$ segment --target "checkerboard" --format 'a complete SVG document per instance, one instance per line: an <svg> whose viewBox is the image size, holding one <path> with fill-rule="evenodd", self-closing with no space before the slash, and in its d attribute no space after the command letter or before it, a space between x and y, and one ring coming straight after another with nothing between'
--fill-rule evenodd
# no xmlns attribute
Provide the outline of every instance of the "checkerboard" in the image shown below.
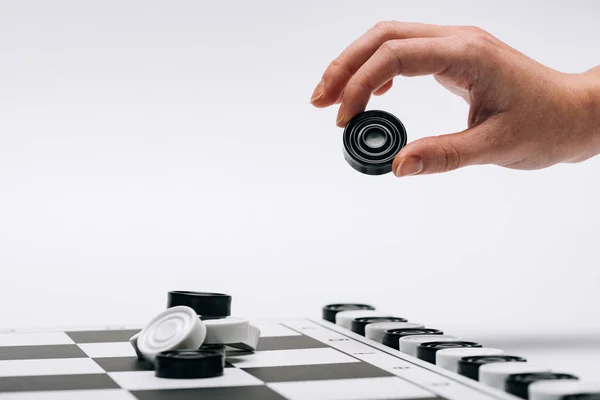
<svg viewBox="0 0 600 400"><path fill-rule="evenodd" d="M227 351L227 363L224 375L216 378L183 380L159 378L155 376L152 365L137 358L128 340L142 327L104 327L100 329L78 329L47 331L15 331L0 333L0 399L66 400L123 399L158 400L162 399L301 400L386 400L417 399L421 400L446 399L451 400L516 399L514 397L389 348L325 321L302 319L298 320L257 321L253 323L261 329L261 337L257 351L252 353L232 349Z"/></svg>

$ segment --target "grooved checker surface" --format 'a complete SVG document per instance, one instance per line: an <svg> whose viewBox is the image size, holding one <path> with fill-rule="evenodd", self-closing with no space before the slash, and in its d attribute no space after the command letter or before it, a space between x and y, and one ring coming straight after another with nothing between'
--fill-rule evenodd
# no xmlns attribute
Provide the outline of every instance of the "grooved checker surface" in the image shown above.
<svg viewBox="0 0 600 400"><path fill-rule="evenodd" d="M112 328L78 330L30 331L0 333L0 399L79 399L201 399L292 400L370 400L507 399L505 395L428 366L422 362L340 329L325 321L299 320L256 322L261 331L261 337L257 351L253 353L231 349L227 351L227 363L224 375L216 378L183 380L156 378L151 364L137 358L128 341L139 329Z"/></svg>

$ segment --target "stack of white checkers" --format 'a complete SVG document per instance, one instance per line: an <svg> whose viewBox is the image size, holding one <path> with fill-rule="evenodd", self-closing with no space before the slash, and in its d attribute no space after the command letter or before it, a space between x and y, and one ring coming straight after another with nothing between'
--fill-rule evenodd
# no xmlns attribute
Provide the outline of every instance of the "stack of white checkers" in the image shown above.
<svg viewBox="0 0 600 400"><path fill-rule="evenodd" d="M524 399L539 400L600 400L600 382L590 382L581 380L577 377L564 371L555 371L527 360L516 355L505 354L501 349L485 347L478 343L455 336L446 334L441 330L427 327L423 324L409 321L394 314L379 311L369 304L353 303L340 303L325 305L322 310L322 318L362 336L401 352L407 357L413 357L430 363L442 368L478 381L489 386Z"/></svg>
<svg viewBox="0 0 600 400"><path fill-rule="evenodd" d="M145 359L154 365L156 376L161 378L182 379L209 378L223 375L226 359L226 348L256 351L261 331L246 319L231 316L231 296L220 293L177 291L168 292L167 309L159 313L135 336L131 337L130 342L140 359Z"/></svg>

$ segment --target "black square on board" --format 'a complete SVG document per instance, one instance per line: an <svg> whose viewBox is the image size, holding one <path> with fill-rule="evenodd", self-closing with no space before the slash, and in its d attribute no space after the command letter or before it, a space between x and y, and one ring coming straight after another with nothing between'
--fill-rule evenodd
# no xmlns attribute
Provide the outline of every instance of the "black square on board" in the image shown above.
<svg viewBox="0 0 600 400"><path fill-rule="evenodd" d="M71 331L65 332L74 342L79 344L88 343L105 343L124 342L128 342L131 337L140 332L138 328L137 330L107 330L85 331Z"/></svg>

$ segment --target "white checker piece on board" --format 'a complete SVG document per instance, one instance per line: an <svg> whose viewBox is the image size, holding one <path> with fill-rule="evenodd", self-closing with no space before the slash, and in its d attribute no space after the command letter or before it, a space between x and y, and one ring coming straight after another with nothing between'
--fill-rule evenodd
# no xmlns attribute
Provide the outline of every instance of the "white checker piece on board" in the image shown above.
<svg viewBox="0 0 600 400"><path fill-rule="evenodd" d="M232 317L227 317L227 318L208 320L204 321L204 325L206 326L206 336L204 340L204 344L222 344L243 342L248 339L249 331L249 322L247 319Z"/></svg>
<svg viewBox="0 0 600 400"><path fill-rule="evenodd" d="M436 354L436 365L456 373L458 370L459 361L464 357L475 356L491 356L504 354L504 351L500 349L481 347L483 348L452 348L439 350Z"/></svg>
<svg viewBox="0 0 600 400"><path fill-rule="evenodd" d="M438 342L457 341L462 339L457 337L449 335L411 335L400 338L399 343L400 351L415 357L417 356L417 350L418 346L422 343L433 342Z"/></svg>
<svg viewBox="0 0 600 400"><path fill-rule="evenodd" d="M505 382L508 376L513 374L547 372L550 372L549 368L533 364L527 362L501 362L485 364L479 368L479 381L485 384L501 390L505 390Z"/></svg>
<svg viewBox="0 0 600 400"><path fill-rule="evenodd" d="M388 317L392 314L374 310L349 310L338 312L335 317L336 324L346 329L350 330L351 326L352 320L356 318L373 317Z"/></svg>
<svg viewBox="0 0 600 400"><path fill-rule="evenodd" d="M534 382L528 387L529 400L560 400L562 396L573 395L589 392L600 393L600 382L584 382L573 380L562 380L558 381L542 381Z"/></svg>
<svg viewBox="0 0 600 400"><path fill-rule="evenodd" d="M399 322L380 322L376 323L372 323L365 326L365 337L381 343L383 339L386 330L397 329L409 329L424 328L425 326L419 323Z"/></svg>

